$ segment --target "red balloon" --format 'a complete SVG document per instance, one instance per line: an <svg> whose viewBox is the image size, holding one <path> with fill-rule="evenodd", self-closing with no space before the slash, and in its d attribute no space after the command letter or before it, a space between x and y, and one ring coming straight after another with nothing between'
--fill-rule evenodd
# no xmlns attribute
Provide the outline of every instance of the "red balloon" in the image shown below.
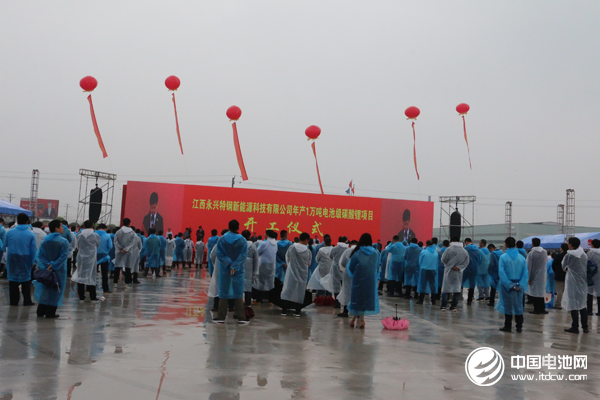
<svg viewBox="0 0 600 400"><path fill-rule="evenodd" d="M172 91L174 91L178 89L181 83L179 78L175 76L170 76L165 80L165 84L168 89Z"/></svg>
<svg viewBox="0 0 600 400"><path fill-rule="evenodd" d="M412 107L408 107L405 111L405 115L410 119L415 119L420 115L420 111L417 107L411 106Z"/></svg>
<svg viewBox="0 0 600 400"><path fill-rule="evenodd" d="M462 104L457 105L456 110L460 115L465 114L470 110L470 106L469 105L465 103L460 103Z"/></svg>
<svg viewBox="0 0 600 400"><path fill-rule="evenodd" d="M86 76L80 80L80 87L86 92L90 92L94 90L97 86L98 82L94 77L90 76Z"/></svg>
<svg viewBox="0 0 600 400"><path fill-rule="evenodd" d="M242 112L240 108L234 105L234 106L229 107L226 113L227 117L231 120L236 121L241 117Z"/></svg>
<svg viewBox="0 0 600 400"><path fill-rule="evenodd" d="M310 125L305 131L306 136L310 139L316 139L320 136L321 132L321 130L318 126L314 125Z"/></svg>

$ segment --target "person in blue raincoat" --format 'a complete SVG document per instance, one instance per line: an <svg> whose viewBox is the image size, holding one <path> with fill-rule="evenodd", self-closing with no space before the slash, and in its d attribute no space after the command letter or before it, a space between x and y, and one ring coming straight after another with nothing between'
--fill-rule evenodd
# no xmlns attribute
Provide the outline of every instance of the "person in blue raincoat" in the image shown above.
<svg viewBox="0 0 600 400"><path fill-rule="evenodd" d="M309 249L311 249L311 264L308 271L307 284L310 279L313 273L317 266L316 257L317 251L316 246L313 245L314 243L313 239L311 238L308 245Z"/></svg>
<svg viewBox="0 0 600 400"><path fill-rule="evenodd" d="M419 257L422 250L418 245L418 240L414 237L405 252L404 282L404 285L406 289L404 299L410 299L412 288L415 292L415 299L417 296L417 289L419 274Z"/></svg>
<svg viewBox="0 0 600 400"><path fill-rule="evenodd" d="M464 242L465 246L464 247L468 254L470 259L469 264L463 273L463 280L462 278L463 287L468 289L467 305L471 305L474 297L474 293L479 265L481 261L481 254L478 247L474 244L470 238L466 238Z"/></svg>
<svg viewBox="0 0 600 400"><path fill-rule="evenodd" d="M387 275L387 288L388 296L396 296L394 295L402 296L402 287L404 280L405 258L406 248L399 240L399 235L394 235L392 242L386 248L391 259L387 263L388 268Z"/></svg>
<svg viewBox="0 0 600 400"><path fill-rule="evenodd" d="M553 308L554 304L554 297L556 293L555 277L555 273L552 267L555 255L556 254L552 253L551 257L547 263L547 273L546 292L550 297L550 302L545 303L545 308Z"/></svg>
<svg viewBox="0 0 600 400"><path fill-rule="evenodd" d="M113 243L111 237L107 232L107 226L104 224L99 224L96 229L95 233L99 235L100 239L100 243L97 250L97 264L99 264L101 269L102 284L102 288L104 293L111 293L108 282L109 278L109 274L110 252L113 248Z"/></svg>
<svg viewBox="0 0 600 400"><path fill-rule="evenodd" d="M236 313L238 319L238 323L243 324L250 322L246 318L243 300L245 281L245 273L244 266L248 253L248 242L243 236L238 233L239 229L239 223L236 219L229 222L229 231L222 236L217 243L217 247L216 252L219 265L219 289L218 291L220 300L218 310L218 315L214 322L217 323L224 323L228 309L228 301L222 301L228 299L233 299Z"/></svg>
<svg viewBox="0 0 600 400"><path fill-rule="evenodd" d="M9 282L10 306L18 306L20 298L19 285L21 288L25 306L33 305L31 298L31 272L37 250L35 234L29 228L29 217L23 213L17 215L17 221L18 225L6 233L3 247L7 249L7 277Z"/></svg>
<svg viewBox="0 0 600 400"><path fill-rule="evenodd" d="M488 271L491 255L490 250L486 247L488 242L484 239L481 239L479 245L479 249L481 256L481 260L478 266L478 268L476 280L476 284L479 292L477 301L489 300L489 276Z"/></svg>
<svg viewBox="0 0 600 400"><path fill-rule="evenodd" d="M185 269L185 259L184 254L185 246L185 242L182 237L182 233L178 233L177 237L175 239L175 252L176 266L180 266Z"/></svg>
<svg viewBox="0 0 600 400"><path fill-rule="evenodd" d="M505 238L506 253L500 257L499 267L498 271L499 275L499 288L500 295L499 300L495 307L496 310L505 315L505 324L500 330L506 332L511 332L513 316L514 314L515 318L517 332L521 332L523 323L523 306L524 292L528 290L528 272L525 258L520 254L516 247L515 239L512 237Z"/></svg>
<svg viewBox="0 0 600 400"><path fill-rule="evenodd" d="M156 234L155 228L150 228L149 232L149 236L146 240L146 271L150 271L151 276L154 274L156 278L160 278L160 253L161 243L159 238Z"/></svg>
<svg viewBox="0 0 600 400"><path fill-rule="evenodd" d="M377 270L380 263L380 254L372 246L372 238L370 234L364 233L361 237L357 246L353 249L347 269L348 274L352 280L352 285L350 298L350 302L347 307L349 312L353 317L350 323L350 327L354 327L357 322L361 329L365 329L365 323L364 316L369 315L374 315L380 313L379 304L379 299L377 289Z"/></svg>
<svg viewBox="0 0 600 400"><path fill-rule="evenodd" d="M56 313L57 307L62 305L66 283L66 263L69 253L69 242L61 236L64 230L63 226L59 220L52 220L49 225L50 234L46 236L39 249L36 256L37 264L42 268L46 268L56 274L58 279L58 287L53 287L47 286L34 280L35 294L35 299L38 303L37 313L37 317L56 318L60 317Z"/></svg>
<svg viewBox="0 0 600 400"><path fill-rule="evenodd" d="M431 305L435 305L435 297L437 293L437 285L436 278L438 267L438 257L437 246L435 246L431 240L426 240L426 249L419 254L419 266L420 272L418 286L419 299L416 304L423 304L426 292L430 294Z"/></svg>
<svg viewBox="0 0 600 400"><path fill-rule="evenodd" d="M497 249L494 244L489 244L488 249L490 252L490 262L488 268L488 273L490 288L490 299L487 306L495 307L496 295L498 289L499 277L498 271L500 258L504 253L501 249Z"/></svg>
<svg viewBox="0 0 600 400"><path fill-rule="evenodd" d="M206 247L207 247L207 253L208 271L210 276L212 276L213 275L214 267L213 263L210 257L210 255L214 246L215 246L219 239L218 233L217 229L212 229L211 233L211 237L208 239Z"/></svg>
<svg viewBox="0 0 600 400"><path fill-rule="evenodd" d="M389 250L386 248L392 243L389 240L385 247L381 253L380 260L380 264L378 267L379 277L378 294L381 295L384 286L387 282L387 263L389 255Z"/></svg>
<svg viewBox="0 0 600 400"><path fill-rule="evenodd" d="M161 269L162 267L163 273L164 276L166 273L166 251L167 241L163 234L163 230L158 232L158 237L160 241L160 260L159 265Z"/></svg>
<svg viewBox="0 0 600 400"><path fill-rule="evenodd" d="M520 255L521 255L525 258L527 258L527 252L524 248L524 242L520 240L516 242L516 247Z"/></svg>
<svg viewBox="0 0 600 400"><path fill-rule="evenodd" d="M276 278L283 282L284 282L285 278L285 271L287 267L285 259L285 256L289 248L293 243L287 239L288 232L283 229L280 233L280 239L277 244L276 263Z"/></svg>
<svg viewBox="0 0 600 400"><path fill-rule="evenodd" d="M112 246L110 251L109 252L109 256L110 258L108 271L113 275L115 268L115 264L114 262L115 258L115 254L114 241L115 235L118 230L118 228L113 231L109 233L107 232L109 234L111 241Z"/></svg>

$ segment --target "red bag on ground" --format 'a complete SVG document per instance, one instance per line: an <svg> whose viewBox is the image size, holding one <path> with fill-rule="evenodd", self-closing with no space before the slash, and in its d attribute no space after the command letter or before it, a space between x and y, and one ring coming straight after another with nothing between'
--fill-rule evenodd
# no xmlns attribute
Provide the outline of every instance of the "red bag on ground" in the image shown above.
<svg viewBox="0 0 600 400"><path fill-rule="evenodd" d="M254 312L252 308L248 306L246 306L245 309L245 313L247 320L249 320L255 316Z"/></svg>

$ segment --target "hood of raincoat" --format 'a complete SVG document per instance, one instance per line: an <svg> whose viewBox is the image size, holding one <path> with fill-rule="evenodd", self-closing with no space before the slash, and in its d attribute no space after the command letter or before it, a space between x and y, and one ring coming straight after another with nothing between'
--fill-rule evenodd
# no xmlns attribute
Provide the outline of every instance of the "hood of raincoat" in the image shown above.
<svg viewBox="0 0 600 400"><path fill-rule="evenodd" d="M505 253L501 250L496 250L492 253L495 254L499 257L503 255Z"/></svg>
<svg viewBox="0 0 600 400"><path fill-rule="evenodd" d="M484 248L482 248L479 250L483 252L483 253L487 255L488 254L490 254L489 248L488 250L485 246Z"/></svg>
<svg viewBox="0 0 600 400"><path fill-rule="evenodd" d="M408 247L409 245L407 241L405 240L403 240L402 243L405 247Z"/></svg>
<svg viewBox="0 0 600 400"><path fill-rule="evenodd" d="M280 240L278 243L278 244L280 247L284 247L288 245L290 243L292 243L287 239L283 240Z"/></svg>
<svg viewBox="0 0 600 400"><path fill-rule="evenodd" d="M125 226L120 229L120 230L124 232L124 233L128 233L134 231L129 227Z"/></svg>
<svg viewBox="0 0 600 400"><path fill-rule="evenodd" d="M412 243L408 246L410 247L417 248L419 248L418 244Z"/></svg>
<svg viewBox="0 0 600 400"><path fill-rule="evenodd" d="M589 251L595 253L600 254L600 249L592 248L590 248Z"/></svg>
<svg viewBox="0 0 600 400"><path fill-rule="evenodd" d="M32 229L34 233L38 233L43 232L43 230L39 228L35 227L32 228Z"/></svg>
<svg viewBox="0 0 600 400"><path fill-rule="evenodd" d="M532 247L532 249L530 250L537 252L541 252L546 250L540 246L535 246L537 247Z"/></svg>
<svg viewBox="0 0 600 400"><path fill-rule="evenodd" d="M222 237L224 237L227 242L227 243L232 244L241 237L243 237L239 234L230 232L228 232Z"/></svg>
<svg viewBox="0 0 600 400"><path fill-rule="evenodd" d="M585 254L584 250L580 247L576 248L578 249L572 250L568 250L567 253L572 255L578 258L581 258L582 255Z"/></svg>
<svg viewBox="0 0 600 400"><path fill-rule="evenodd" d="M371 254L375 253L376 250L372 247L368 246L363 246L358 250L360 251L367 255L371 255Z"/></svg>
<svg viewBox="0 0 600 400"><path fill-rule="evenodd" d="M435 253L437 250L437 246L433 245L429 246L424 250L431 252L431 253Z"/></svg>
<svg viewBox="0 0 600 400"><path fill-rule="evenodd" d="M452 242L451 241L450 246L463 247L463 243L461 242Z"/></svg>
<svg viewBox="0 0 600 400"><path fill-rule="evenodd" d="M80 236L81 235L86 238L90 236L90 235L94 233L94 230L91 228L87 229L85 229L80 232Z"/></svg>
<svg viewBox="0 0 600 400"><path fill-rule="evenodd" d="M518 249L516 248L508 248L505 254L508 254L510 258L514 260L521 256L521 255Z"/></svg>
<svg viewBox="0 0 600 400"><path fill-rule="evenodd" d="M473 250L479 250L479 248L474 244L470 244L466 246L465 247L466 250L467 248Z"/></svg>
<svg viewBox="0 0 600 400"><path fill-rule="evenodd" d="M300 252L309 251L309 250L307 246L308 245L304 245L300 243L294 243L293 246Z"/></svg>
<svg viewBox="0 0 600 400"><path fill-rule="evenodd" d="M332 246L324 246L319 249L319 252L323 252L325 254L329 256L333 248ZM372 247L370 248L373 250L375 250Z"/></svg>
<svg viewBox="0 0 600 400"><path fill-rule="evenodd" d="M277 245L277 240L273 238L271 238L271 237L267 239L267 243L268 242L272 244Z"/></svg>
<svg viewBox="0 0 600 400"><path fill-rule="evenodd" d="M336 245L337 248L338 246L341 247L347 248L349 247L347 243L342 242L338 242ZM376 245L375 243L374 245Z"/></svg>
<svg viewBox="0 0 600 400"><path fill-rule="evenodd" d="M28 230L30 226L31 225L18 225L13 228L13 229L22 230Z"/></svg>
<svg viewBox="0 0 600 400"><path fill-rule="evenodd" d="M107 233L107 232L103 230L98 230L94 232L96 233L101 237L108 234Z"/></svg>

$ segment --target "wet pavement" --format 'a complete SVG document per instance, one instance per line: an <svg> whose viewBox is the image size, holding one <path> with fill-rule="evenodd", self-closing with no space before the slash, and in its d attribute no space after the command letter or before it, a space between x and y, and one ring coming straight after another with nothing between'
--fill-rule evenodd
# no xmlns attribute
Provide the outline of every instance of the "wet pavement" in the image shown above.
<svg viewBox="0 0 600 400"><path fill-rule="evenodd" d="M141 278L142 284L126 289L122 284L102 302L80 302L72 284L58 320L37 319L34 307L8 307L8 284L0 280L0 324L0 399L289 399L294 398L317 399L585 399L600 397L600 338L597 316L591 317L590 334L571 335L562 331L570 322L567 312L553 310L546 316L525 316L524 333L498 332L504 317L482 303L468 307L462 302L457 313L443 312L431 305L415 306L415 300L382 297L382 315L367 318L366 330L349 328L349 320L336 317L334 308L309 306L300 319L280 316L280 310L270 305L254 306L256 316L248 326L238 326L230 313L226 325L213 325L207 307L205 270L179 270L170 277L157 279ZM588 374L588 380L576 382L513 381L510 375L522 372L511 368L511 355L588 355L587 370L561 371L567 373ZM490 347L500 352L506 364L505 376L491 387L478 387L465 376L465 361L470 352L479 347ZM399 304L400 314L410 320L409 331L387 331L382 329L381 318L393 314L394 304Z"/></svg>

